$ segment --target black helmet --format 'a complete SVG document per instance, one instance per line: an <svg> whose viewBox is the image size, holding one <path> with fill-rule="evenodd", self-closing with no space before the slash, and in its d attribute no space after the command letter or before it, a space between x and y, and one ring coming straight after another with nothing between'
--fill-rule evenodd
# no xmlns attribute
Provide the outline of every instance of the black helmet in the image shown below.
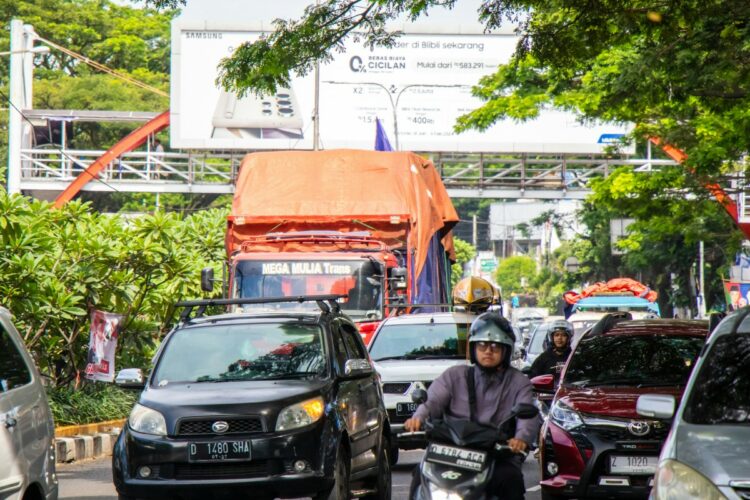
<svg viewBox="0 0 750 500"><path fill-rule="evenodd" d="M555 332L562 331L567 334L569 344L573 336L574 329L572 324L567 321L563 320L557 320L552 322L548 331L547 338L547 345L550 346L554 345L553 342L553 337Z"/></svg>
<svg viewBox="0 0 750 500"><path fill-rule="evenodd" d="M505 367L509 366L516 339L511 324L506 319L496 312L487 312L478 316L472 323L469 334L469 341L470 359L472 363L476 364L476 357L474 344L478 342L493 342L505 345L505 352L501 362L501 366Z"/></svg>

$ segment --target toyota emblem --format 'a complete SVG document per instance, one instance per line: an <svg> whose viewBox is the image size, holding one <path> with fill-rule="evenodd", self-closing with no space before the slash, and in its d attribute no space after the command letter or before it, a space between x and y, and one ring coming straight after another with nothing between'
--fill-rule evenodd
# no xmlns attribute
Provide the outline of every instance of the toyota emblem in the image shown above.
<svg viewBox="0 0 750 500"><path fill-rule="evenodd" d="M648 422L642 421L631 421L627 427L629 432L635 436L641 437L646 435L650 432L651 428Z"/></svg>
<svg viewBox="0 0 750 500"><path fill-rule="evenodd" d="M229 428L229 424L225 421L217 421L212 424L211 428L214 432L218 434L222 434L226 432Z"/></svg>

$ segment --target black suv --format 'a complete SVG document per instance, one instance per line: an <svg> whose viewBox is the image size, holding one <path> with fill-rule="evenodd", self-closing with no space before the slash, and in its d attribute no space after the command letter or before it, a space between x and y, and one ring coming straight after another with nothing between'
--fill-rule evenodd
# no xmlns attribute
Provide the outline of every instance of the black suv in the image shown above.
<svg viewBox="0 0 750 500"><path fill-rule="evenodd" d="M116 443L113 455L113 478L120 499L149 497L160 498L266 498L307 496L338 499L365 496L389 500L391 492L390 431L379 382L355 324L338 309L337 295L271 299L222 299L179 303L185 308L178 325L167 335L155 358L154 368ZM208 305L239 306L264 304L282 309L201 316ZM307 310L287 310L289 306L307 306ZM131 380L120 385L138 385Z"/></svg>

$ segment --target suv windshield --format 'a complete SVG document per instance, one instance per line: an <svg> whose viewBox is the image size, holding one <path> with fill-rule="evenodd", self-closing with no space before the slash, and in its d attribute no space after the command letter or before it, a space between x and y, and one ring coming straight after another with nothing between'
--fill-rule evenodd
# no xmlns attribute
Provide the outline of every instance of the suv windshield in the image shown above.
<svg viewBox="0 0 750 500"><path fill-rule="evenodd" d="M153 380L157 386L173 382L207 382L296 378L321 374L325 369L320 327L316 325L303 325L295 323L277 324L244 324L199 326L174 332L164 350L157 365Z"/></svg>
<svg viewBox="0 0 750 500"><path fill-rule="evenodd" d="M736 334L719 337L707 355L693 386L690 397L685 409L684 418L689 423L700 424L745 423L750 422L750 359L750 334Z"/></svg>
<svg viewBox="0 0 750 500"><path fill-rule="evenodd" d="M653 335L600 335L584 337L579 343L568 364L563 385L584 386L609 385L658 386L685 385L694 362L704 343L704 338L699 336Z"/></svg>
<svg viewBox="0 0 750 500"><path fill-rule="evenodd" d="M400 359L441 357L452 358L466 358L466 342L470 324L442 323L428 323L426 324L414 324L384 325L372 343L370 350L371 358L375 361L387 359Z"/></svg>
<svg viewBox="0 0 750 500"><path fill-rule="evenodd" d="M544 349L544 341L547 335L548 327L544 325L539 325L534 331L532 338L528 347L527 352L531 354L540 354Z"/></svg>

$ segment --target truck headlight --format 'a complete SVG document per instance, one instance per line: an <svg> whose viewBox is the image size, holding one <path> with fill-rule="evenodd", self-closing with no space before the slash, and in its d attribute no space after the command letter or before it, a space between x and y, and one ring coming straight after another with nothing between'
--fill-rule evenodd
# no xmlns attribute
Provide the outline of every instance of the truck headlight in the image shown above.
<svg viewBox="0 0 750 500"><path fill-rule="evenodd" d="M276 424L276 431L288 430L306 426L318 421L322 416L324 412L324 403L322 397L316 397L284 408L279 414Z"/></svg>
<svg viewBox="0 0 750 500"><path fill-rule="evenodd" d="M556 402L552 407L549 414L551 419L559 426L566 430L571 430L583 424L583 422L579 414L574 410L559 402Z"/></svg>
<svg viewBox="0 0 750 500"><path fill-rule="evenodd" d="M657 468L653 490L655 500L699 499L704 500L724 500L727 498L706 477L690 467L680 462L673 460L665 460Z"/></svg>
<svg viewBox="0 0 750 500"><path fill-rule="evenodd" d="M133 430L144 433L155 435L166 436L166 423L162 414L157 411L139 404L136 404L130 414L128 421L129 425Z"/></svg>

